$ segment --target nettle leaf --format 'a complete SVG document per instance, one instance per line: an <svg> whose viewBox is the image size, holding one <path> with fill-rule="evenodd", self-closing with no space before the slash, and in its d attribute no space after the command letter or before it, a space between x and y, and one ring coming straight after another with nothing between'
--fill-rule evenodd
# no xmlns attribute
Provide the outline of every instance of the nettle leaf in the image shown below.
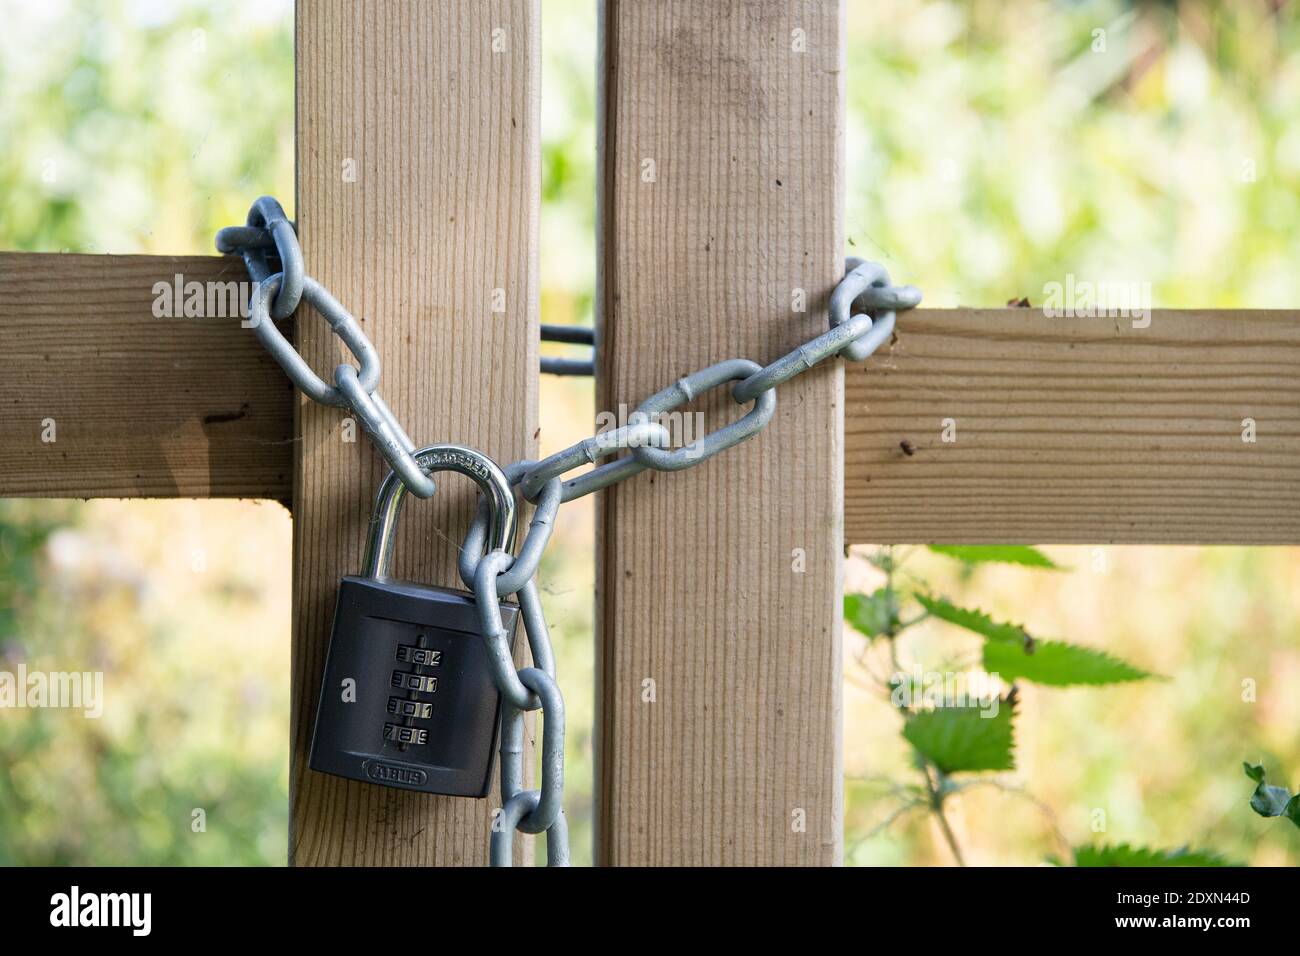
<svg viewBox="0 0 1300 956"><path fill-rule="evenodd" d="M1152 675L1104 652L1061 642L1036 640L1022 626L995 621L982 611L957 607L943 598L919 594L915 597L931 615L984 637L984 671L996 674L1008 682L1021 678L1037 683L1056 686L1099 685L1145 679Z"/></svg>
<svg viewBox="0 0 1300 956"><path fill-rule="evenodd" d="M1284 787L1261 784L1256 787L1250 801L1250 806L1258 814L1265 817L1276 817L1283 815L1293 795Z"/></svg>
<svg viewBox="0 0 1300 956"><path fill-rule="evenodd" d="M1062 566L1058 565L1036 548L1022 545L929 545L928 549L934 553L954 558L968 564L995 563L1004 563L1044 569L1063 570Z"/></svg>
<svg viewBox="0 0 1300 956"><path fill-rule="evenodd" d="M1013 729L1014 703L1007 698L998 701L996 713L991 713L992 708L981 705L947 706L916 712L906 720L902 733L905 739L926 759L944 773L968 771L1001 771L1014 769L1014 736Z"/></svg>
<svg viewBox="0 0 1300 956"><path fill-rule="evenodd" d="M1102 651L1057 641L1036 641L1020 646L1008 643L988 641L984 644L983 667L988 674L995 674L1005 682L1021 679L1044 685L1060 686L1101 685L1146 679L1152 675Z"/></svg>
<svg viewBox="0 0 1300 956"><path fill-rule="evenodd" d="M854 593L846 594L844 600L844 619L859 632L870 638L889 633L897 618L897 602L895 597L882 588L869 595Z"/></svg>
<svg viewBox="0 0 1300 956"><path fill-rule="evenodd" d="M1250 799L1250 806L1259 815L1267 818L1284 816L1300 828L1300 792L1294 795L1285 787L1265 784L1265 770L1262 765L1253 765L1243 762L1243 768L1246 774L1257 785Z"/></svg>
<svg viewBox="0 0 1300 956"><path fill-rule="evenodd" d="M1291 798L1281 814L1298 827L1300 827L1300 792Z"/></svg>
<svg viewBox="0 0 1300 956"><path fill-rule="evenodd" d="M1228 861L1213 852L1193 850L1186 847L1171 850L1132 846L1126 843L1116 845L1090 846L1080 846L1073 848L1075 866L1082 867L1226 867L1240 865Z"/></svg>
<svg viewBox="0 0 1300 956"><path fill-rule="evenodd" d="M917 593L915 598L931 615L995 641L1004 641L1022 645L1034 643L1032 639L1022 626L993 621L987 614L979 610L960 608L943 598L925 595Z"/></svg>

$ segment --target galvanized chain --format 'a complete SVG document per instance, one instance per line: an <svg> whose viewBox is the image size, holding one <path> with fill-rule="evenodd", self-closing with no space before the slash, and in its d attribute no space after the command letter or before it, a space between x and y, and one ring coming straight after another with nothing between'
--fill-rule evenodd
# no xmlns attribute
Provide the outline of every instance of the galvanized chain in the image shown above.
<svg viewBox="0 0 1300 956"><path fill-rule="evenodd" d="M482 500L460 551L460 575L475 591L482 631L493 652L496 680L502 695L501 784L504 807L491 836L492 865L510 865L513 832L547 833L548 866L558 850L564 855L555 865L568 865L567 831L562 807L563 769L562 701L555 683L548 631L537 600L535 577L560 505L648 469L671 471L687 469L753 437L767 425L775 411L776 387L835 354L865 359L893 336L897 311L917 306L922 294L912 286L890 286L887 273L879 265L852 258L846 261L847 273L831 295L829 330L764 367L742 358L723 361L694 372L644 401L622 427L587 438L541 461L519 460L504 469L508 481L537 509L517 556L494 552L480 559L488 532L489 508ZM739 404L754 403L746 415L682 448L669 450L669 431L658 419L708 390L731 382L732 399ZM523 714L541 705L545 715L541 791L522 789ZM500 618L499 598L517 592L535 666L515 673ZM562 476L585 463L597 466L567 482ZM628 448L631 454L600 466L597 461ZM560 727L552 734L558 714Z"/></svg>
<svg viewBox="0 0 1300 956"><path fill-rule="evenodd" d="M647 470L674 471L690 468L753 437L769 423L775 410L775 388L836 354L862 362L893 337L897 311L913 308L921 302L921 291L913 286L893 286L883 266L854 257L846 259L846 273L830 297L828 330L765 366L743 359L726 360L693 372L645 400L620 428L589 438L526 468L519 484L525 498L534 503L547 481L625 448L633 453L562 482L561 503L579 498ZM735 382L729 391L736 404L753 404L745 416L679 449L667 450L668 433L659 420L674 409L727 382Z"/></svg>
<svg viewBox="0 0 1300 956"><path fill-rule="evenodd" d="M483 553L489 532L489 505L482 499L460 550L458 573L475 595L481 631L501 700L500 771L502 805L492 825L490 857L493 866L511 865L514 832L547 834L548 866L569 865L567 824L563 810L564 704L555 676L555 660L535 578L560 505L648 470L673 471L688 469L759 434L774 415L777 387L834 355L862 362L893 336L897 312L918 306L922 294L913 286L893 286L881 265L849 257L845 276L830 297L828 330L764 367L747 359L729 359L693 372L645 400L621 427L592 436L540 461L520 460L502 469L508 483L537 508L516 556L500 549ZM303 392L319 403L350 408L389 463L396 478L420 498L432 496L435 484L416 459L417 449L378 394L379 364L376 352L350 313L305 271L297 237L278 202L264 196L254 203L246 226L221 229L216 238L219 251L242 254L256 286L250 300L250 323L266 348ZM303 298L313 305L358 360L359 366L339 365L332 387L318 377L270 321L290 315ZM670 433L659 419L706 392L729 383L732 400L752 407L740 418L680 448L670 449ZM525 713L539 710L544 718L540 789L524 790ZM516 669L498 602L516 594L534 666ZM590 330L543 325L544 340L595 344ZM593 374L590 361L544 358L542 372L576 375ZM573 479L563 476L584 463L596 466ZM601 465L597 462L626 449L632 453ZM267 254L274 249L280 269L273 272Z"/></svg>
<svg viewBox="0 0 1300 956"><path fill-rule="evenodd" d="M216 234L216 247L223 253L241 253L255 287L250 297L248 325L298 388L317 403L350 409L390 466L417 497L428 498L436 492L435 481L418 467L412 454L416 447L377 391L381 368L377 353L352 314L320 284L305 273L302 251L294 228L277 199L265 195L254 202L244 226L225 227ZM315 308L358 361L359 367L343 364L336 367L332 386L318 377L271 320L286 320L304 299ZM542 371L556 374L590 374L591 361L543 358ZM591 330L549 326L551 340L592 344ZM273 271L269 257L273 252L279 268Z"/></svg>

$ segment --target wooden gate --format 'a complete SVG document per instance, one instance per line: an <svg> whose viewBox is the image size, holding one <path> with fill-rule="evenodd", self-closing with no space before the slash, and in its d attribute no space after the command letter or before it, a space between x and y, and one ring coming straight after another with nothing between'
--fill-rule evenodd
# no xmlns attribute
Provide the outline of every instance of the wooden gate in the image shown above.
<svg viewBox="0 0 1300 956"><path fill-rule="evenodd" d="M842 847L840 601L843 542L1300 542L1300 322L1289 312L1154 312L1150 326L1051 317L1024 308L908 312L895 344L861 367L829 363L782 388L774 420L760 438L687 474L641 477L604 493L599 508L597 862L608 864L833 864ZM297 6L297 220L309 269L359 316L383 358L385 398L416 438L463 442L506 462L536 453L539 0L305 0ZM0 495L264 497L286 501L294 515L294 577L291 862L299 864L484 864L492 801L428 797L354 783L308 771L305 759L337 579L357 568L371 493L385 469L370 444L338 442L339 416L300 397L240 323L153 317L155 282L242 280L237 258L48 255L1 253ZM599 407L631 406L688 371L730 357L769 361L820 330L843 260L844 0L756 0L721 4L606 0L602 9ZM465 529L469 489L456 487L406 517L397 572L452 585L454 553L431 529ZM317 370L336 364L341 349L327 327L300 311L296 346ZM60 421L57 447L39 440L46 417ZM1257 443L1239 441L1246 417L1260 422ZM940 440L947 419L962 431L959 443Z"/></svg>

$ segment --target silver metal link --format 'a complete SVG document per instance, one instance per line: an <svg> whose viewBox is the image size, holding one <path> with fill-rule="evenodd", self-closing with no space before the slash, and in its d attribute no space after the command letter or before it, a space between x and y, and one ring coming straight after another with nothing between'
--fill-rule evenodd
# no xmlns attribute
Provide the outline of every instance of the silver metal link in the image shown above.
<svg viewBox="0 0 1300 956"><path fill-rule="evenodd" d="M361 384L357 370L349 365L340 365L336 370L336 387L346 400L367 434L406 488L422 499L431 497L436 490L434 479L423 471L413 455L414 445L393 417L391 412L378 396L377 392L367 393Z"/></svg>
<svg viewBox="0 0 1300 956"><path fill-rule="evenodd" d="M676 471L691 467L751 438L765 427L774 413L776 405L776 392L770 389L756 395L752 409L740 419L702 437L684 448L671 450L644 445L633 449L633 455L642 465L662 471ZM672 386L652 396L639 406L638 411L651 420L693 400L701 394L726 382L746 379L763 370L758 364L745 359L732 359L710 366L684 377Z"/></svg>
<svg viewBox="0 0 1300 956"><path fill-rule="evenodd" d="M506 802L500 812L500 817L493 827L490 844L490 864L494 867L511 867L513 863L513 836L519 822L536 808L542 797L537 790L522 791ZM565 815L561 812L547 832L547 867L566 867L570 865L567 823Z"/></svg>
<svg viewBox="0 0 1300 956"><path fill-rule="evenodd" d="M639 420L585 439L566 448L531 466L520 483L521 490L526 500L535 500L538 493L548 482L583 464L595 464L599 459L622 450L635 448L643 445L666 446L670 440L670 433L663 425L649 421ZM570 482L565 484L560 501L565 502L579 496L567 494L567 489L574 483ZM599 468L587 475L594 474Z"/></svg>
<svg viewBox="0 0 1300 956"><path fill-rule="evenodd" d="M409 452L416 448L415 444L397 420L391 410L376 391L370 393L370 398L383 420L397 437L402 448ZM426 497L413 487L412 491L421 497Z"/></svg>
<svg viewBox="0 0 1300 956"><path fill-rule="evenodd" d="M549 627L546 623L537 583L534 579L527 582L518 592L520 607L520 611L534 666L540 669L553 678L557 675L554 654L549 634Z"/></svg>
<svg viewBox="0 0 1300 956"><path fill-rule="evenodd" d="M845 358L855 361L863 361L892 336L896 311L915 307L921 300L921 291L911 286L894 287L890 285L888 273L878 264L850 256L846 261L846 275L832 293L829 309L829 321L832 328L848 322L853 310L875 312L873 329L862 339L849 344L840 352Z"/></svg>
<svg viewBox="0 0 1300 956"><path fill-rule="evenodd" d="M531 520L527 534L510 567L499 575L496 582L498 595L503 597L518 591L534 577L554 528L554 521L561 502L561 484L558 478L553 478L543 486L540 500ZM487 501L480 501L478 510L461 546L458 567L461 578L467 587L474 587L477 565L482 555L487 533L488 510ZM504 469L507 480L517 486L535 463L530 461L518 461Z"/></svg>
<svg viewBox="0 0 1300 956"><path fill-rule="evenodd" d="M261 343L301 391L314 401L328 406L348 407L347 397L337 388L321 380L297 351L286 339L271 319L268 308L270 298L280 287L283 274L277 273L258 283L250 296L249 323ZM369 394L376 389L380 375L380 365L377 352L349 311L314 279L306 277L301 296L322 316L359 362L358 376L362 390Z"/></svg>
<svg viewBox="0 0 1300 956"><path fill-rule="evenodd" d="M552 708L557 708L560 715L559 745L549 749L549 758L560 762L558 778L553 767L549 778L543 773L543 781L550 779L550 790L560 794L549 798L547 808L559 802L563 792L564 755L563 730L563 700L555 701L560 689L555 684L555 654L551 647L550 631L542 614L542 603L537 594L537 581L529 581L519 593L520 614L524 621L524 630L528 638L528 649L533 659L533 668L552 682L545 688L538 688L537 678L525 678L524 672L520 671L520 683L535 690L548 723ZM503 700L500 704L502 727L500 739L500 790L504 799L508 799L524 788L524 719L515 719L515 714L523 715L524 711ZM538 826L534 833L551 825L548 818L545 826ZM543 748L549 745L543 736Z"/></svg>
<svg viewBox="0 0 1300 956"><path fill-rule="evenodd" d="M562 494L562 501L567 502L604 489L649 469L632 455L624 457L597 467L572 479L565 481Z"/></svg>
<svg viewBox="0 0 1300 956"><path fill-rule="evenodd" d="M763 392L776 388L822 361L841 352L846 346L853 343L873 327L873 322L870 315L854 315L847 321L790 352L736 384L732 389L732 398L740 404L755 400Z"/></svg>
<svg viewBox="0 0 1300 956"><path fill-rule="evenodd" d="M254 203L246 225L220 230L216 244L223 253L241 253L256 284L250 303L250 323L262 343L298 387L314 402L351 409L392 468L380 488L367 546L366 573L377 576L387 572L386 548L406 490L425 498L436 490L429 471L458 470L474 478L495 507L482 500L463 542L457 569L474 594L479 626L494 681L501 695L500 778L503 803L490 834L490 859L493 866L510 866L515 832L546 833L548 866L569 865L567 822L563 809L565 716L562 696L555 678L555 659L536 578L560 505L650 469L669 471L687 469L755 436L774 416L777 387L833 355L862 361L893 336L897 311L917 306L922 294L912 286L892 286L883 267L850 257L846 274L831 295L828 330L764 367L745 359L726 360L690 374L642 402L627 425L583 440L539 462L521 460L502 469L482 454L456 446L429 446L418 450L377 391L380 374L379 356L353 316L325 288L304 273L301 250L292 225L275 199L263 196ZM293 312L302 298L314 306L359 362L336 367L332 386L319 378L273 324ZM669 449L670 434L659 418L729 381L734 402L753 405L745 415L679 449ZM502 621L500 600L517 594L533 666L516 670L509 638ZM541 789L523 789L526 712L542 711ZM513 555L515 491L537 507L518 555ZM594 345L593 329L543 325L542 340ZM541 370L558 374L592 374L591 360L545 358ZM563 475L585 463L596 467L567 480ZM631 454L600 465L600 460L625 449ZM274 251L281 270L272 274L268 254Z"/></svg>
<svg viewBox="0 0 1300 956"><path fill-rule="evenodd" d="M333 387L321 380L270 319L268 306L284 275L277 273L258 283L251 294L249 323L263 345L300 390L320 404L350 409L388 463L418 497L427 498L435 492L436 484L421 471L411 454L415 445L377 392L380 369L378 354L352 314L312 277L303 279L302 298L320 314L358 360L360 367L343 364L336 367Z"/></svg>
<svg viewBox="0 0 1300 956"><path fill-rule="evenodd" d="M276 250L275 239L264 229L252 226L245 225L224 227L217 232L215 242L216 247L222 254L242 254L251 249ZM268 276L270 272L264 263L259 271L265 270ZM254 282L262 280L254 278Z"/></svg>
<svg viewBox="0 0 1300 956"><path fill-rule="evenodd" d="M511 564L513 559L507 551L495 550L490 552L479 561L474 580L474 588L480 633L483 639L494 681L504 701L519 709L531 711L542 706L540 699L523 684L514 666L508 633L503 624L496 585L496 577Z"/></svg>
<svg viewBox="0 0 1300 956"><path fill-rule="evenodd" d="M524 668L518 672L521 682L533 691L541 701L544 722L542 751L540 801L530 813L515 825L521 831L534 834L548 830L562 811L564 780L564 704L559 688L552 676L537 668ZM502 707L501 783L503 800L513 798L522 787L522 747L507 753L507 737L512 747L523 743L525 712L503 702Z"/></svg>
<svg viewBox="0 0 1300 956"><path fill-rule="evenodd" d="M250 276L258 284L273 275L266 253L273 248L279 259L280 271L285 277L271 311L273 318L280 320L288 318L296 309L302 296L305 274L302 252L294 227L277 200L269 196L261 196L250 207L246 227L229 227L218 232L215 245L223 253L241 253Z"/></svg>

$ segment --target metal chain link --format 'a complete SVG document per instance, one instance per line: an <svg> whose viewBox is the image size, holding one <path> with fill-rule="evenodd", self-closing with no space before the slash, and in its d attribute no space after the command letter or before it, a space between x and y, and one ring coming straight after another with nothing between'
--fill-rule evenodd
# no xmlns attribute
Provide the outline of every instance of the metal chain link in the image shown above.
<svg viewBox="0 0 1300 956"><path fill-rule="evenodd" d="M830 297L828 330L763 367L747 359L729 359L693 372L642 402L624 426L589 437L540 461L520 460L502 469L508 483L537 508L516 556L500 549L484 553L490 517L487 501L481 499L460 551L458 574L475 595L481 632L501 699L500 774L502 805L493 822L489 858L494 866L511 866L514 832L546 833L548 866L569 865L567 824L563 810L565 706L555 677L554 656L535 578L560 505L648 470L677 471L690 468L759 434L774 417L777 387L834 355L862 362L893 336L897 312L918 306L922 293L913 286L891 286L887 272L878 264L849 257L845 275ZM415 446L377 393L380 369L376 351L351 314L320 284L305 274L297 235L276 199L261 196L252 206L245 226L222 228L215 241L220 252L242 254L256 286L250 300L250 323L262 343L300 389L317 403L350 408L403 484L419 497L432 496L435 484L413 455ZM337 366L332 387L319 378L271 321L288 317L303 298L317 310L356 358L360 366ZM681 448L669 449L670 433L659 419L713 389L731 383L732 400L752 407L740 418ZM516 670L498 602L517 594L533 666ZM540 789L523 789L525 714L539 710L543 717ZM591 329L543 326L544 340L594 345ZM543 358L541 371L557 374L593 374L592 361ZM563 475L588 462L596 467L567 481ZM601 465L598 461L626 449L630 454ZM268 255L274 249L279 269L273 272Z"/></svg>

